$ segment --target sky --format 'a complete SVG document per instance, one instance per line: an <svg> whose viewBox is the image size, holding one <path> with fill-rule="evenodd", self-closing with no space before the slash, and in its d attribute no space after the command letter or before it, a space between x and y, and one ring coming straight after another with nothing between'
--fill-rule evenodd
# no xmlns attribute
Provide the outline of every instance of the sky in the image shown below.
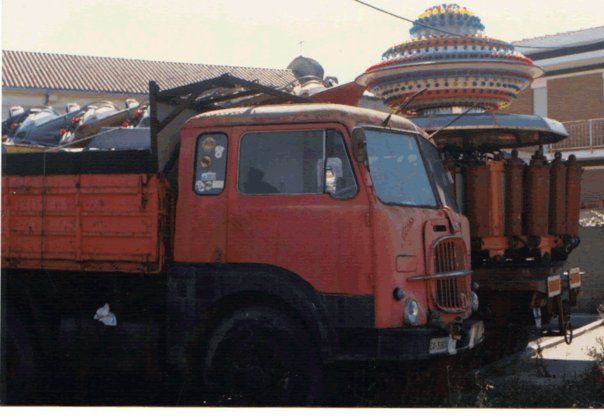
<svg viewBox="0 0 604 418"><path fill-rule="evenodd" d="M341 83L352 81L369 67L379 62L382 52L392 46L410 39L409 30L412 24L369 8L352 0L138 0L2 0L2 49L58 53L267 68L285 68L298 55L314 58L323 65L326 75L337 77ZM458 4L466 7L480 17L485 27L485 35L507 41L512 41L604 25L601 0L459 0ZM413 20L426 9L438 3L434 0L363 0L376 6Z"/></svg>

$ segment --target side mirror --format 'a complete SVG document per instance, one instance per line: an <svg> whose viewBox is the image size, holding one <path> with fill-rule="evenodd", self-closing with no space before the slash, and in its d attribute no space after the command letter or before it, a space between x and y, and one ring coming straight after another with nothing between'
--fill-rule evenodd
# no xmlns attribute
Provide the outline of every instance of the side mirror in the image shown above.
<svg viewBox="0 0 604 418"><path fill-rule="evenodd" d="M326 193L331 194L335 193L336 191L336 176L332 168L327 168L325 171L325 187L324 189Z"/></svg>
<svg viewBox="0 0 604 418"><path fill-rule="evenodd" d="M324 192L337 199L347 199L353 197L357 194L358 188L351 172L348 177L344 177L344 172L343 163L341 159L337 157L330 157L325 161L324 180Z"/></svg>
<svg viewBox="0 0 604 418"><path fill-rule="evenodd" d="M355 160L359 163L366 165L368 156L367 158L366 138L365 131L361 128L355 128L352 132L352 149Z"/></svg>

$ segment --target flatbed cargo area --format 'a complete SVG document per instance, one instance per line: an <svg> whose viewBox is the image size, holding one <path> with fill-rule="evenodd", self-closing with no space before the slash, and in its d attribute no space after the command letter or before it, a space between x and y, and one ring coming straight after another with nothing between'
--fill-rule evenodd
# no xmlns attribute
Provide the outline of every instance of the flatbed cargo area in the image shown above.
<svg viewBox="0 0 604 418"><path fill-rule="evenodd" d="M115 271L152 273L161 271L163 248L160 232L161 213L164 209L165 190L157 176L150 173L150 153L146 151L90 151L86 152L59 152L12 154L3 154L2 203L2 266L35 269L65 269L85 271Z"/></svg>

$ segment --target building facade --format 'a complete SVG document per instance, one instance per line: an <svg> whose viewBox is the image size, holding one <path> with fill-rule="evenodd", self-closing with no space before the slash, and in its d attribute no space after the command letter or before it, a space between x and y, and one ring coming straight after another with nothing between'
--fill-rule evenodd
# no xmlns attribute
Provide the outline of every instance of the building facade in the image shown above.
<svg viewBox="0 0 604 418"><path fill-rule="evenodd" d="M560 152L566 157L571 153L576 155L585 169L582 185L582 207L587 208L604 208L604 26L593 28L523 40L515 42L516 48L522 52L545 70L545 74L532 83L531 88L524 90L506 111L511 113L536 114L563 122L569 134L569 138L545 148L552 157L555 152Z"/></svg>

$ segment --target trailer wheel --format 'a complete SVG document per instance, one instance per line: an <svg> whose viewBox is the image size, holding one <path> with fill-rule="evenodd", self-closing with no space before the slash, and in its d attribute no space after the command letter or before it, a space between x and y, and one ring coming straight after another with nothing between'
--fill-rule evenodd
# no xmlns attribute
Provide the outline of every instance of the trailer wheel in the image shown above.
<svg viewBox="0 0 604 418"><path fill-rule="evenodd" d="M307 405L317 403L322 390L323 380L323 372L317 349L312 339L302 324L277 309L269 307L251 307L236 311L223 319L213 331L209 340L203 366L203 378L206 397L211 403L241 405Z"/></svg>
<svg viewBox="0 0 604 418"><path fill-rule="evenodd" d="M37 371L38 367L36 354L32 339L26 328L19 319L9 313L7 316L7 331L6 335L7 339L6 352L6 388L7 404L17 405L21 404L30 403L36 386Z"/></svg>

